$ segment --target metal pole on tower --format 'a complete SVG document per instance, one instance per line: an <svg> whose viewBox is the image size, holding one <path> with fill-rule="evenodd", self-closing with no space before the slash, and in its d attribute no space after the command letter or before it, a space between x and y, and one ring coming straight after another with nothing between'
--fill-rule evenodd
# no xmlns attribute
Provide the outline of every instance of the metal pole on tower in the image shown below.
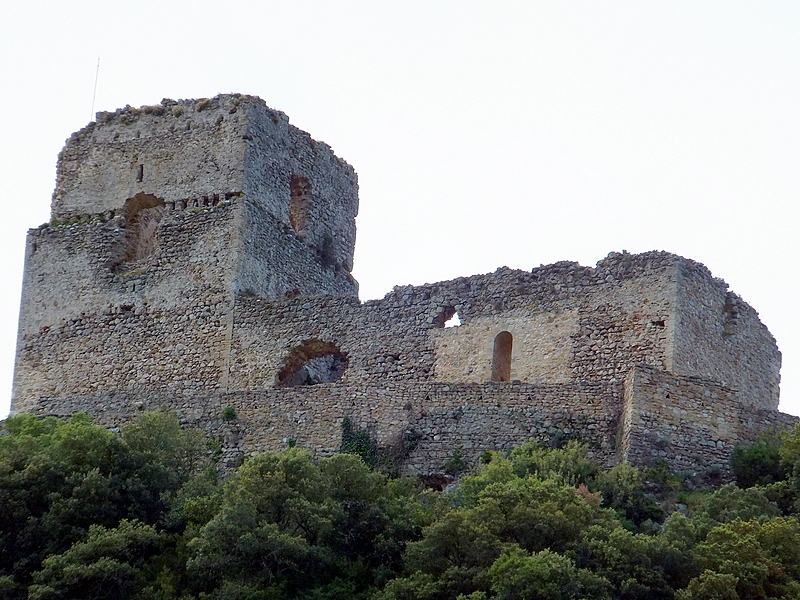
<svg viewBox="0 0 800 600"><path fill-rule="evenodd" d="M91 108L90 121L93 121L95 117L94 110L96 95L97 86L99 74L100 58L98 57L96 70L96 74L93 93L92 104Z"/></svg>

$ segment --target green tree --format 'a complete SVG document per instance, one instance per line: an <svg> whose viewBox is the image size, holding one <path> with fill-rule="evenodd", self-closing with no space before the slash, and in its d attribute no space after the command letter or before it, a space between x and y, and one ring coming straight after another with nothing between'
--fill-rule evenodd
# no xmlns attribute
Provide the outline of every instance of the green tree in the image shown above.
<svg viewBox="0 0 800 600"><path fill-rule="evenodd" d="M692 522L699 539L703 539L710 530L722 523L728 523L737 519L767 521L782 514L780 509L775 502L771 501L760 487L754 487L742 489L733 484L728 484L714 491L704 499L695 511Z"/></svg>
<svg viewBox="0 0 800 600"><path fill-rule="evenodd" d="M502 555L518 551L534 553L546 550L563 553L575 547L584 529L595 524L611 525L614 515L594 504L559 476L543 479L529 475L521 477L514 473L511 461L497 457L474 474L463 478L451 499L457 505L424 529L421 541L410 543L406 555L407 576L388 585L385 598L455 598L460 594L468 595L476 592L491 593L488 569Z"/></svg>
<svg viewBox="0 0 800 600"><path fill-rule="evenodd" d="M753 444L746 447L735 446L731 456L731 467L734 473L737 485L743 488L747 488L757 485L767 485L785 479L788 474L787 466L782 463L780 454L781 442L781 437L772 431L761 435Z"/></svg>
<svg viewBox="0 0 800 600"><path fill-rule="evenodd" d="M146 581L146 574L141 567L164 546L166 539L151 526L123 519L117 528L109 529L96 525L91 526L85 541L76 543L64 553L52 555L43 561L43 568L33 574L34 584L29 587L28 600L121 600L138 597L137 591Z"/></svg>
<svg viewBox="0 0 800 600"><path fill-rule="evenodd" d="M783 465L787 468L796 476L800 476L800 422L797 422L793 428L783 433L781 437L781 442L779 450L779 454Z"/></svg>
<svg viewBox="0 0 800 600"><path fill-rule="evenodd" d="M704 571L701 575L691 580L690 584L685 590L679 591L676 597L680 600L741 600L736 588L739 581L734 575L718 573L711 571Z"/></svg>
<svg viewBox="0 0 800 600"><path fill-rule="evenodd" d="M680 596L681 600L700 600L711 589L721 598L737 598L742 600L771 599L788 600L800 597L800 524L797 519L780 517L764 522L753 520L746 521L739 519L719 525L710 531L705 541L697 545L697 554L704 571L697 579L692 581L685 592Z"/></svg>
<svg viewBox="0 0 800 600"><path fill-rule="evenodd" d="M624 528L618 522L608 526L593 526L584 530L582 542L574 549L577 567L588 569L610 582L613 590L611 596L617 600L670 600L674 595L675 590L683 588L699 570L695 563L691 547L668 536L656 536L632 532Z"/></svg>
<svg viewBox="0 0 800 600"><path fill-rule="evenodd" d="M535 440L531 440L513 449L509 455L514 471L518 476L535 475L542 479L557 477L570 485L576 486L583 484L591 487L599 471L597 464L588 457L588 446L573 440L567 442L563 448L553 448L545 446Z"/></svg>
<svg viewBox="0 0 800 600"><path fill-rule="evenodd" d="M646 521L661 522L664 518L664 511L655 501L644 493L644 478L640 471L626 462L622 462L609 470L598 474L596 486L602 494L602 506L611 508L616 511L623 520L636 526L640 525Z"/></svg>
<svg viewBox="0 0 800 600"><path fill-rule="evenodd" d="M597 600L610 599L608 593L611 587L609 582L585 569L578 569L570 558L547 550L532 554L526 553L520 549L515 549L500 556L489 569L492 590L499 600L571 600L587 597Z"/></svg>
<svg viewBox="0 0 800 600"><path fill-rule="evenodd" d="M205 452L194 445L189 452L185 439L198 439L198 434L181 430L173 414L145 415L127 429L130 441L104 428L92 424L90 416L77 413L67 420L23 414L10 417L2 425L4 434L0 436L0 510L0 577L9 577L22 591L31 581L32 573L40 569L43 561L48 555L60 554L85 539L92 524L113 530L123 519L136 520L152 525L163 519L169 507L169 498L188 477L191 470L186 464L201 464ZM184 448L185 452L172 453L167 444Z"/></svg>
<svg viewBox="0 0 800 600"><path fill-rule="evenodd" d="M121 431L122 440L136 463L135 467L142 475L146 474L150 482L162 490L175 490L193 474L202 470L210 464L206 451L205 435L200 429L182 427L174 411L159 410L144 413L131 423L122 426Z"/></svg>
<svg viewBox="0 0 800 600"><path fill-rule="evenodd" d="M266 590L275 598L303 596L322 597L348 589L351 597L367 593L398 572L406 540L420 533L422 512L402 496L413 491L398 484L390 484L385 476L370 470L359 457L339 454L314 464L310 452L295 447L276 453L266 453L249 459L226 484L219 510L189 543L191 555L188 568L197 585L197 591L211 594L216 598L238 597L243 589Z"/></svg>

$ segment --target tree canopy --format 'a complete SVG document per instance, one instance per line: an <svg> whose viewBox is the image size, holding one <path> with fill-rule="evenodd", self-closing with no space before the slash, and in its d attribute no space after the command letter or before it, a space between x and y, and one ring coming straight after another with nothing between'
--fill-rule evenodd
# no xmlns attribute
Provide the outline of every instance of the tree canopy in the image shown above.
<svg viewBox="0 0 800 600"><path fill-rule="evenodd" d="M220 478L213 451L200 430L182 428L173 412L147 412L115 433L94 424L86 414L64 420L16 414L1 424L0 452L0 597L16 600L124 599L165 600L355 599L360 600L670 600L786 600L800 596L800 426L737 451L732 466L738 482L713 490L694 489L679 476L660 469L642 471L624 463L606 471L591 460L586 446L573 441L558 449L531 441L505 454L488 451L479 465L458 464L464 473L443 491L426 488L416 478L387 475L354 454L342 453L318 459L309 450L296 448L253 456L234 472Z"/></svg>

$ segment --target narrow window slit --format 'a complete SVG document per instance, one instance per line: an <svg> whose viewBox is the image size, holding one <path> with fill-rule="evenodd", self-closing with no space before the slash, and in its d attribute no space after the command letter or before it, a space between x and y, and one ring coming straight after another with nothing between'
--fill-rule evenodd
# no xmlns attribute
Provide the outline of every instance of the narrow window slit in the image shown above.
<svg viewBox="0 0 800 600"><path fill-rule="evenodd" d="M306 228L309 214L311 198L311 185L308 179L304 177L295 175L291 178L290 187L289 221L292 228L299 234Z"/></svg>

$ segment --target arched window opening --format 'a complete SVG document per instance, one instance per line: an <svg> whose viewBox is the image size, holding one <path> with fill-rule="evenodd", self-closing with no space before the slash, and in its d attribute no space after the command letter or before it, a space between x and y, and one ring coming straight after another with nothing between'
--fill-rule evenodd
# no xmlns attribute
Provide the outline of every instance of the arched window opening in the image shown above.
<svg viewBox="0 0 800 600"><path fill-rule="evenodd" d="M275 386L288 387L310 385L335 382L341 378L348 364L347 358L337 346L317 339L310 339L303 342L289 353L276 377Z"/></svg>
<svg viewBox="0 0 800 600"><path fill-rule="evenodd" d="M311 200L311 185L308 179L304 177L295 175L291 177L290 186L289 220L292 228L299 234L306 228L307 224Z"/></svg>
<svg viewBox="0 0 800 600"><path fill-rule="evenodd" d="M141 192L126 201L124 211L126 218L126 246L123 261L128 262L138 261L154 253L156 248L157 234L158 225L167 210L163 200L155 196Z"/></svg>
<svg viewBox="0 0 800 600"><path fill-rule="evenodd" d="M513 336L507 331L503 331L496 336L494 341L492 367L491 381L497 381L506 382L510 381L511 369L511 363Z"/></svg>

